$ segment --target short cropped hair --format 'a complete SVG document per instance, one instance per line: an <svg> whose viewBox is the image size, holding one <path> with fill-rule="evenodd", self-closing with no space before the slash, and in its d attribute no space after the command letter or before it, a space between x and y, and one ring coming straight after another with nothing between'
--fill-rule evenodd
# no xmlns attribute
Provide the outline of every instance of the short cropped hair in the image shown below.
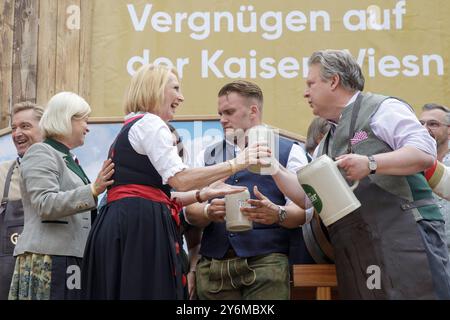
<svg viewBox="0 0 450 320"><path fill-rule="evenodd" d="M147 64L142 66L133 77L127 91L126 92L124 102L124 110L126 114L133 112L148 112L156 114L158 113L160 108L164 101L164 91L169 79L169 75L172 73L178 78L178 73L174 68L170 68L164 65Z"/></svg>
<svg viewBox="0 0 450 320"><path fill-rule="evenodd" d="M332 50L328 49L314 52L309 59L308 64L310 66L316 64L321 64L321 78L324 80L329 80L335 75L339 75L340 79L340 84L346 89L350 91L362 91L364 88L365 80L360 67L356 61L348 51L344 50Z"/></svg>
<svg viewBox="0 0 450 320"><path fill-rule="evenodd" d="M260 87L254 83L248 81L242 80L238 80L232 82L225 85L219 90L218 97L222 97L234 92L244 97L249 99L253 99L257 101L260 112L262 112L264 99L262 91Z"/></svg>
<svg viewBox="0 0 450 320"><path fill-rule="evenodd" d="M91 111L89 104L80 96L72 92L60 92L53 96L49 101L39 124L45 138L61 137L69 137L72 133L72 119L83 119L88 117Z"/></svg>
<svg viewBox="0 0 450 320"><path fill-rule="evenodd" d="M16 103L13 107L11 113L11 118L15 116L17 113L28 110L33 110L33 114L35 118L35 120L39 121L42 117L44 110L44 108L32 102L28 101L22 101L24 102Z"/></svg>
<svg viewBox="0 0 450 320"><path fill-rule="evenodd" d="M428 111L432 110L437 109L444 111L444 112L449 113L450 111L447 107L439 104L433 103L428 103L424 105L423 104L422 111Z"/></svg>
<svg viewBox="0 0 450 320"><path fill-rule="evenodd" d="M445 121L446 121L445 125L450 125L450 109L443 105L441 105L434 103L427 103L422 107L422 111L439 110L444 111L446 114Z"/></svg>

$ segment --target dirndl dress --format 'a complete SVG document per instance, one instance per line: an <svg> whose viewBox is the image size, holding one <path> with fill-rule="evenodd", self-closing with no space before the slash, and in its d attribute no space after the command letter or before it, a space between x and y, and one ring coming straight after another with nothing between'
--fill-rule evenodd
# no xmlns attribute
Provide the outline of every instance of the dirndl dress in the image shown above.
<svg viewBox="0 0 450 320"><path fill-rule="evenodd" d="M167 204L139 197L126 197L108 203L102 209L93 226L86 246L82 271L82 298L87 299L164 299L171 300L184 298L186 278L182 271L182 265L181 246L178 227Z"/></svg>

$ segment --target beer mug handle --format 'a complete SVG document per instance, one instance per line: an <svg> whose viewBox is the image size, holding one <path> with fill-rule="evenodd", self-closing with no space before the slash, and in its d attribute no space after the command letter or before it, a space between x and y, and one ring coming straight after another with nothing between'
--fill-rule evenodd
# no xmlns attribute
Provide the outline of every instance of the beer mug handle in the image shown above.
<svg viewBox="0 0 450 320"><path fill-rule="evenodd" d="M359 184L359 180L356 180L352 186L349 186L350 190L352 190L352 191L357 188ZM341 163L341 160L337 160L335 162L334 160L334 164L336 165L337 168L340 161Z"/></svg>
<svg viewBox="0 0 450 320"><path fill-rule="evenodd" d="M359 184L359 180L356 180L352 186L350 186L350 188L352 191L357 188L357 187Z"/></svg>

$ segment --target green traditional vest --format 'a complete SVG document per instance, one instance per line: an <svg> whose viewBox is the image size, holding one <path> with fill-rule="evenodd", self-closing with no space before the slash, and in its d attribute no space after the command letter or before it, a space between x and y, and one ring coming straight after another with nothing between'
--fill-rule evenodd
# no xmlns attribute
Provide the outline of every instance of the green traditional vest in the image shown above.
<svg viewBox="0 0 450 320"><path fill-rule="evenodd" d="M367 155L373 155L381 153L391 152L393 150L385 142L376 137L371 128L370 123L372 115L376 112L383 101L391 97L373 94L363 93L359 112L356 120L354 129L351 137L349 137L350 125L355 102L345 108L342 113L339 122L333 135L330 131L322 141L319 146L319 155L326 154L333 158L348 153L349 139L356 138L355 143L351 145L351 152L356 154ZM399 176L375 174L367 176L371 182L376 184L385 191L410 202L432 198L432 191L422 173L406 176ZM412 210L416 221L423 219L432 220L443 220L442 215L436 205L424 205ZM325 150L327 143L328 138L328 150ZM377 195L373 195L375 200Z"/></svg>

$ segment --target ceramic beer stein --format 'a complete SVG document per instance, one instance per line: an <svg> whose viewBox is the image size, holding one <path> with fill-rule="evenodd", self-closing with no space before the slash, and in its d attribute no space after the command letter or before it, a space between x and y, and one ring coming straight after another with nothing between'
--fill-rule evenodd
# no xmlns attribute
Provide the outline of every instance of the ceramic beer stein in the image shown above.
<svg viewBox="0 0 450 320"><path fill-rule="evenodd" d="M271 157L266 159L269 163L263 165L257 164L249 165L248 170L254 173L262 175L271 175L275 173L276 167L277 162L275 161L274 154L276 152L275 147L275 135L272 129L265 125L260 125L252 127L248 131L248 145L251 146L257 143L262 144L266 144L268 148L272 151Z"/></svg>
<svg viewBox="0 0 450 320"><path fill-rule="evenodd" d="M334 161L326 155L323 155L318 158L301 169L297 173L298 179L303 188L323 222L325 226L328 226L360 207L361 204L352 191L358 186L359 181L356 181L350 188L337 166L339 161Z"/></svg>
<svg viewBox="0 0 450 320"><path fill-rule="evenodd" d="M250 198L250 194L247 189L239 193L231 194L225 196L225 202L226 218L225 216L227 230L231 232L240 232L247 231L253 228L253 224L248 219L240 210L241 207L247 207L251 206L246 202Z"/></svg>

